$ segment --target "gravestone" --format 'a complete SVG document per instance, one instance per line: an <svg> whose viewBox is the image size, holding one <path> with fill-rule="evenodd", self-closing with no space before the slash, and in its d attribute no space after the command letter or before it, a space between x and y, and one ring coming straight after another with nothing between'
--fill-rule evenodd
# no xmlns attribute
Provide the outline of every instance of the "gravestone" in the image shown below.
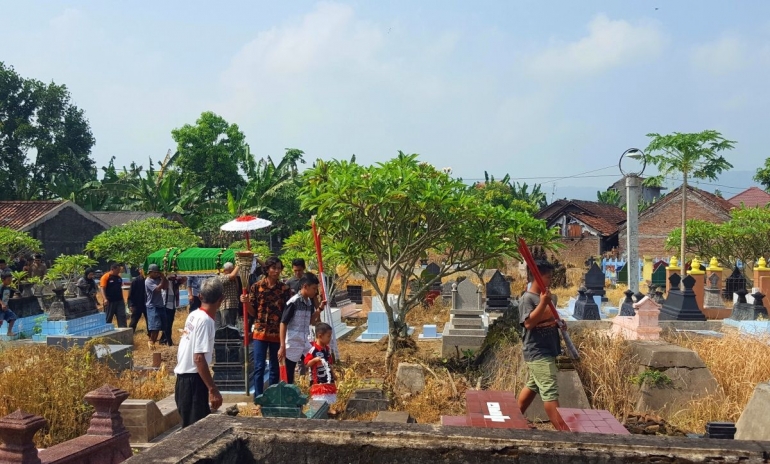
<svg viewBox="0 0 770 464"><path fill-rule="evenodd" d="M740 269L736 266L733 271L731 275L725 280L725 284L722 293L722 298L725 300L730 300L733 298L733 294L737 292L742 289L746 290L747 286L747 282L745 277L742 273Z"/></svg>
<svg viewBox="0 0 770 464"><path fill-rule="evenodd" d="M633 291L629 290L624 291L625 298L621 306L620 316L635 316L634 306L634 302L632 299Z"/></svg>
<svg viewBox="0 0 770 464"><path fill-rule="evenodd" d="M661 310L659 319L673 321L706 321L706 317L698 306L693 287L695 284L695 279L689 275L682 280L678 274L672 274L669 279L670 285L670 290ZM684 289L680 291L679 286L680 282L684 285Z"/></svg>
<svg viewBox="0 0 770 464"><path fill-rule="evenodd" d="M355 340L361 342L376 342L388 335L388 317L382 299L378 296L374 296L372 299L372 308L367 317L367 329Z"/></svg>
<svg viewBox="0 0 770 464"><path fill-rule="evenodd" d="M585 285L586 289L591 290L593 294L601 297L603 302L607 302L606 293L604 288L605 282L605 276L598 265L594 262L585 275Z"/></svg>
<svg viewBox="0 0 770 464"><path fill-rule="evenodd" d="M509 307L511 294L510 285L506 278L497 270L486 285L486 311L506 311Z"/></svg>
<svg viewBox="0 0 770 464"><path fill-rule="evenodd" d="M347 285L346 289L348 294L349 299L356 304L363 304L363 287L359 285Z"/></svg>
<svg viewBox="0 0 770 464"><path fill-rule="evenodd" d="M452 308L453 310L462 309L470 309L481 310L481 297L479 289L469 278L459 283L455 289L453 286L453 303Z"/></svg>
<svg viewBox="0 0 770 464"><path fill-rule="evenodd" d="M572 316L578 320L599 320L601 319L598 306L594 298L592 290L588 289L585 293L585 297L586 299L582 305L576 305L575 312Z"/></svg>
<svg viewBox="0 0 770 464"><path fill-rule="evenodd" d="M349 305L354 304L350 298L347 290L340 290L342 289L335 291L330 305L335 308L342 308Z"/></svg>
<svg viewBox="0 0 770 464"><path fill-rule="evenodd" d="M8 306L19 319L27 317L42 315L44 312L39 298L35 296L28 296L30 297L13 298L9 299Z"/></svg>
<svg viewBox="0 0 770 464"><path fill-rule="evenodd" d="M442 356L450 356L466 350L478 350L483 344L488 329L482 318L484 312L481 306L481 286L475 286L470 280L466 279L458 285L454 285L453 292L453 304L450 313L450 320L444 327L442 335Z"/></svg>
<svg viewBox="0 0 770 464"><path fill-rule="evenodd" d="M704 306L707 308L723 308L724 304L721 295L721 289L719 288L720 280L719 276L715 273L712 273L707 280L708 284L705 290L704 301Z"/></svg>
<svg viewBox="0 0 770 464"><path fill-rule="evenodd" d="M455 282L450 281L445 283L441 284L441 297L444 304L450 304L452 297L452 288Z"/></svg>
<svg viewBox="0 0 770 464"><path fill-rule="evenodd" d="M76 319L95 314L98 312L94 298L86 297L64 298L64 289L55 289L56 296L49 309L48 321L67 321Z"/></svg>
<svg viewBox="0 0 770 464"><path fill-rule="evenodd" d="M651 283L659 288L666 286L666 269L667 264L662 261L658 261L654 266L652 276Z"/></svg>
<svg viewBox="0 0 770 464"><path fill-rule="evenodd" d="M739 296L739 300L744 299L734 305L730 318L731 319L737 321L753 321L759 319L759 318L768 319L768 312L763 304L764 294L758 292L752 295L754 299L753 304L747 303L745 296L745 290L740 290L742 291L736 292Z"/></svg>
<svg viewBox="0 0 770 464"><path fill-rule="evenodd" d="M627 283L628 281L628 270L629 266L628 263L627 263L617 270L617 276L616 281L619 283Z"/></svg>
<svg viewBox="0 0 770 464"><path fill-rule="evenodd" d="M586 295L587 289L584 287L580 287L578 290L578 296L576 300L573 305L571 315L574 316L579 310L582 314L582 308L585 304L586 300Z"/></svg>
<svg viewBox="0 0 770 464"><path fill-rule="evenodd" d="M426 281L432 280L434 278L439 275L441 271L439 266L435 263L429 263L426 267L421 274L422 279ZM429 286L429 291L442 291L442 283L440 279L438 279Z"/></svg>
<svg viewBox="0 0 770 464"><path fill-rule="evenodd" d="M244 362L248 362L248 359L244 359L243 341L243 337L242 333L239 329L232 326L226 326L216 329L214 343L214 362L212 368L214 373L213 378L215 384L222 391L246 391L246 384L251 378L253 374L253 364L249 362L247 374L244 371Z"/></svg>
<svg viewBox="0 0 770 464"><path fill-rule="evenodd" d="M639 291L635 294L634 295L634 300L635 302L639 302L646 296L640 291Z"/></svg>

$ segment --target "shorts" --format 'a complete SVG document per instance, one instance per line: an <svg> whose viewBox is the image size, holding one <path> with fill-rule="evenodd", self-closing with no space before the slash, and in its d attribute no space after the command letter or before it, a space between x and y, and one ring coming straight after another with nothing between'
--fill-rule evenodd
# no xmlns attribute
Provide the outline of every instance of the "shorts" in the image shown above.
<svg viewBox="0 0 770 464"><path fill-rule="evenodd" d="M164 307L158 308L153 307L155 306L147 306L147 331L159 331L164 330L166 317L166 311Z"/></svg>
<svg viewBox="0 0 770 464"><path fill-rule="evenodd" d="M0 320L9 322L17 320L17 317L13 311L9 309L8 309L4 311L0 311Z"/></svg>
<svg viewBox="0 0 770 464"><path fill-rule="evenodd" d="M548 357L525 363L527 364L529 375L526 387L532 391L539 394L543 402L553 401L557 401L559 396L558 390L557 379L558 370L554 357Z"/></svg>

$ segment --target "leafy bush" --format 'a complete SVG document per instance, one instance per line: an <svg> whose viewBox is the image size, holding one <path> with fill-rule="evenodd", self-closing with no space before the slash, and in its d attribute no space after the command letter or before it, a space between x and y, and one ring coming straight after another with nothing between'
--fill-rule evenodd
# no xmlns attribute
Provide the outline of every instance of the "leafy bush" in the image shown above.
<svg viewBox="0 0 770 464"><path fill-rule="evenodd" d="M19 254L26 254L42 252L42 245L40 241L31 237L27 232L20 232L10 228L4 227L0 227L0 256L9 259Z"/></svg>

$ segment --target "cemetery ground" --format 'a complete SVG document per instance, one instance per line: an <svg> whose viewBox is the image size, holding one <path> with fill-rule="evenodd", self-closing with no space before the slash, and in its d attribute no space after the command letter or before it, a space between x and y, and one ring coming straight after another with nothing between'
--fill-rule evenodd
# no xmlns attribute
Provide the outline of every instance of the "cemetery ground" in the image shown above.
<svg viewBox="0 0 770 464"><path fill-rule="evenodd" d="M407 322L417 330L397 351L391 373L384 366L386 342L360 343L354 341L364 329L365 316L345 321L356 328L339 341L341 359L336 368L338 384L337 420L373 420L375 413L355 416L344 413L346 403L356 389L382 384L393 411L407 411L418 423L439 424L441 415L464 415L466 390L478 388L518 393L524 383L525 375L518 332L503 323L493 326L485 346L477 353L459 353L455 356L441 358L441 341L417 341L423 324L436 324L440 333L449 316L449 306L438 300L433 307L413 309L407 316ZM173 394L178 330L174 334L174 347L158 347L163 362L158 370L140 369L152 366L152 354L148 348L144 318L134 336L134 370L118 374L96 360L87 349L63 350L30 344L4 345L0 364L0 417L19 409L44 416L50 424L35 437L38 447L47 447L83 434L87 428L92 409L81 400L86 393L107 383L128 391L131 398L159 400ZM663 334L667 341L693 350L699 355L716 379L720 390L660 419L661 427L630 429L635 433L662 433L667 434L702 433L708 421L736 421L748 402L757 384L770 378L770 345L764 340L742 336L728 330L722 338L693 335ZM574 364L592 408L609 410L621 423L636 413L632 394L646 374L639 375L627 341L607 337L605 331L572 328L571 333L582 359ZM408 393L394 387L396 366L403 362L418 364L424 367L425 385L419 393ZM556 290L560 302L565 302L578 291L574 285L569 288ZM609 301L618 301L626 288L620 286L608 290ZM241 415L259 415L257 408L249 404L239 409ZM174 328L182 327L188 311L178 311ZM519 294L524 284L516 280L511 284L515 294ZM307 379L298 376L299 387L307 393ZM538 428L551 429L550 424L536 424ZM659 388L666 388L664 378Z"/></svg>

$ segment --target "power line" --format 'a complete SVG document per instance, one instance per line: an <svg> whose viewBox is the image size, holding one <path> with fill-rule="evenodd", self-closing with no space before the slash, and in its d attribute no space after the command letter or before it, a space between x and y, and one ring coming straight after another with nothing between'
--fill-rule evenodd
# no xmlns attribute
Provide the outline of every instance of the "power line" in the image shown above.
<svg viewBox="0 0 770 464"><path fill-rule="evenodd" d="M572 178L586 178L609 177L618 177L618 175L585 175L615 167L617 165L611 165L605 167L591 170L571 175L559 177L555 176L522 177L509 177L509 179L514 181L521 180L548 180L542 183L549 183ZM462 178L463 180L470 181L484 181L487 179L481 178Z"/></svg>

